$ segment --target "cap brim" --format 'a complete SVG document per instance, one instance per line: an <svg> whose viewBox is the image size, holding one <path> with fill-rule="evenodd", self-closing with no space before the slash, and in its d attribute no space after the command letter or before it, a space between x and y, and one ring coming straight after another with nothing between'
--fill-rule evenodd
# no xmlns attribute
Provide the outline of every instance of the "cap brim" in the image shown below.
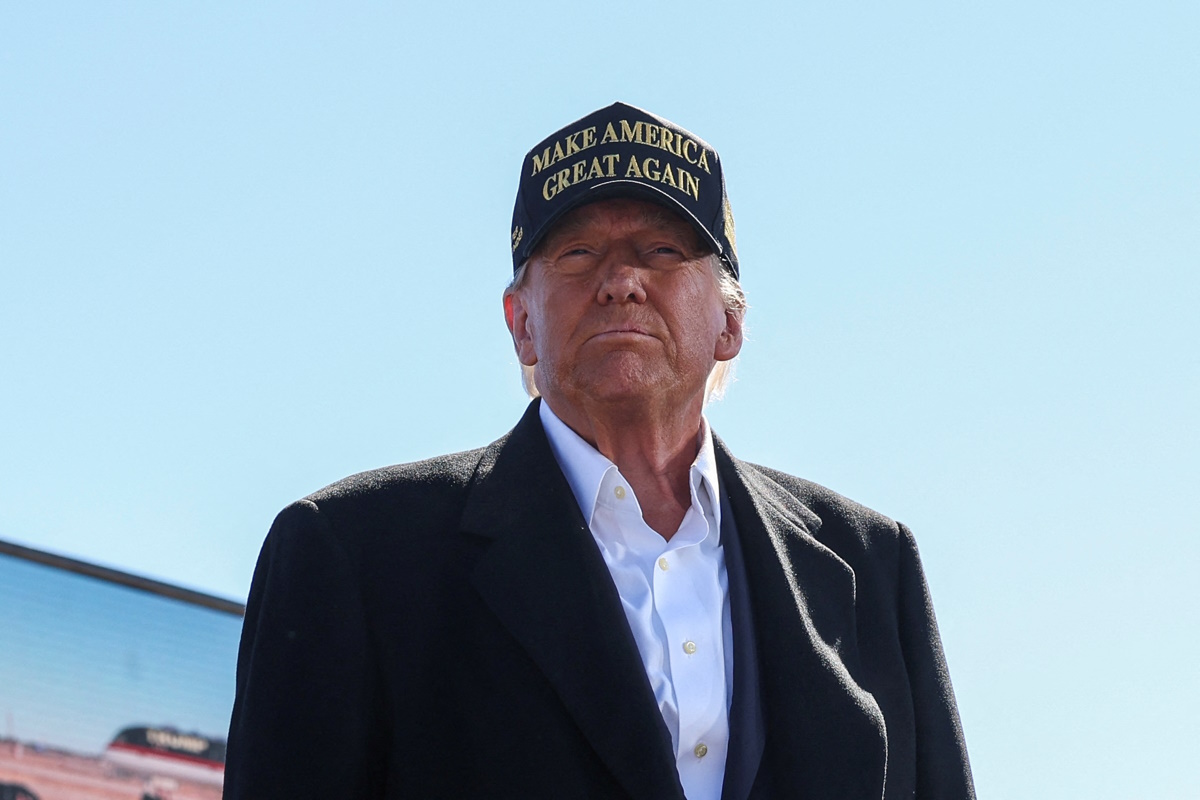
<svg viewBox="0 0 1200 800"><path fill-rule="evenodd" d="M665 191L634 180L614 179L592 185L554 212L530 238L527 251L531 256L542 240L565 215L578 208L588 204L611 198L628 197L643 199L664 207L680 216L692 226L714 253L724 257L721 245L713 235L694 215L691 211Z"/></svg>

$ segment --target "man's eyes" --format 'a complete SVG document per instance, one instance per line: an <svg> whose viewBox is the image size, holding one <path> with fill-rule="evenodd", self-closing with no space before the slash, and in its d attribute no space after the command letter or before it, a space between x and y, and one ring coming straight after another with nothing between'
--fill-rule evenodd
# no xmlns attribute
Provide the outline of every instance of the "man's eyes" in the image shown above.
<svg viewBox="0 0 1200 800"><path fill-rule="evenodd" d="M568 247L561 249L555 258L576 260L581 259L594 259L601 258L603 254L596 248L584 245ZM643 258L652 257L661 257L684 258L685 252L683 247L669 244L661 244L649 247L643 251Z"/></svg>

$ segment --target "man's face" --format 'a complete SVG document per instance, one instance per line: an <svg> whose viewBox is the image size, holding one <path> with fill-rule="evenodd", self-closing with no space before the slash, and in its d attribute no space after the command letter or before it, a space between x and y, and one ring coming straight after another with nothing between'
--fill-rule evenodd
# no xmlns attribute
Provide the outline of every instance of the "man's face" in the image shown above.
<svg viewBox="0 0 1200 800"><path fill-rule="evenodd" d="M537 386L557 410L563 401L581 407L587 403L666 400L682 408L694 401L702 404L705 382L714 363L733 358L741 348L741 320L724 309L711 256L705 251L692 227L677 215L655 204L629 199L614 199L593 203L574 210L560 221L531 258L523 286L505 297L505 315L522 365L537 365Z"/></svg>

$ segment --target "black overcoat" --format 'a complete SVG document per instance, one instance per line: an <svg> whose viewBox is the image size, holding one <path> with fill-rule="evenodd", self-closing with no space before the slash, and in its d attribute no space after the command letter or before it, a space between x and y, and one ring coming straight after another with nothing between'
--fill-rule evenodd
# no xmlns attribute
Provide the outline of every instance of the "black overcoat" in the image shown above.
<svg viewBox="0 0 1200 800"><path fill-rule="evenodd" d="M225 798L592 798L683 799L669 739L609 573L540 426L536 400L510 435L482 449L364 473L333 485L281 511L266 540L252 584L241 643L225 780ZM916 546L907 528L812 483L735 459L718 439L716 455L724 506L734 518L740 551L731 574L735 624L733 739L725 798L964 800L974 796L961 727Z"/></svg>

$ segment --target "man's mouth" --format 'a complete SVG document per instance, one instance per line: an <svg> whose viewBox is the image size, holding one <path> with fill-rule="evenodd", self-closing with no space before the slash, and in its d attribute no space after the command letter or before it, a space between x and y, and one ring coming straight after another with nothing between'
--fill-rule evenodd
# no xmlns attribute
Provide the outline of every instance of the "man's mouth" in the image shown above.
<svg viewBox="0 0 1200 800"><path fill-rule="evenodd" d="M642 328L635 326L621 326L596 333L590 338L596 338L649 337L653 338L651 334Z"/></svg>

